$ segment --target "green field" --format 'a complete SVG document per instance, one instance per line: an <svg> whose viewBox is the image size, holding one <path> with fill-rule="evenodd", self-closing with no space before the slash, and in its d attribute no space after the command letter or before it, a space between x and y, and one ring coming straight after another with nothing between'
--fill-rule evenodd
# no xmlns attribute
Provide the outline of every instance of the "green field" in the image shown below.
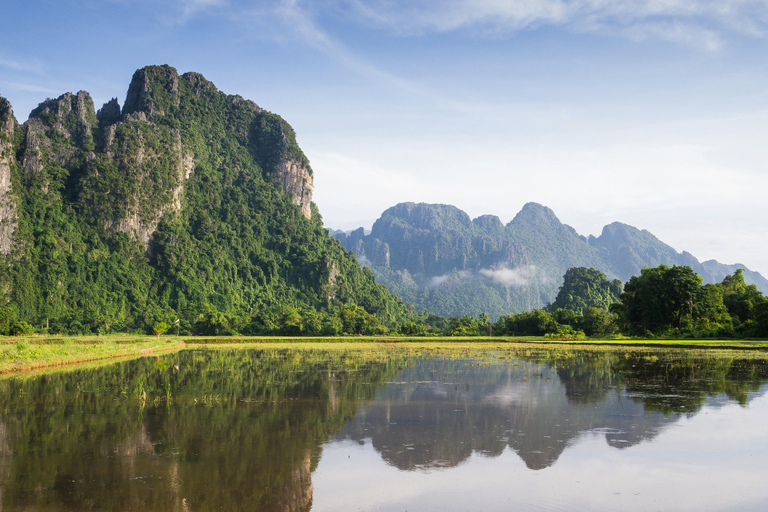
<svg viewBox="0 0 768 512"><path fill-rule="evenodd" d="M99 361L139 357L167 353L185 348L246 346L247 345L294 346L298 344L313 348L379 346L392 344L434 348L443 347L458 348L481 345L488 349L494 346L505 347L511 344L556 345L564 347L611 346L755 350L768 351L768 340L697 340L628 338L614 339L595 338L580 340L556 339L540 337L415 337L365 336L308 337L200 337L112 335L106 336L54 337L50 336L7 337L0 340L0 374L16 374Z"/></svg>

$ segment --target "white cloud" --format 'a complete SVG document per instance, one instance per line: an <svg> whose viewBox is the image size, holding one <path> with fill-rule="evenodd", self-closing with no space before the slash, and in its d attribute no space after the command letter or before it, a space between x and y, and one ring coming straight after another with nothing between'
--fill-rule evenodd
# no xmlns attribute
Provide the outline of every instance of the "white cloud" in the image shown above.
<svg viewBox="0 0 768 512"><path fill-rule="evenodd" d="M371 267L372 263L370 259L369 259L364 255L359 255L355 254L359 263L361 267Z"/></svg>
<svg viewBox="0 0 768 512"><path fill-rule="evenodd" d="M439 276L435 276L430 279L427 285L428 288L434 288L439 286L446 282L450 279L451 275L449 274Z"/></svg>
<svg viewBox="0 0 768 512"><path fill-rule="evenodd" d="M448 0L437 4L429 0L349 0L349 4L360 17L403 33L469 31L491 35L496 35L545 26L562 26L577 32L597 32L637 39L654 38L713 50L720 46L721 32L731 32L754 37L763 37L768 31L768 2L764 0L725 0L718 2L690 0Z"/></svg>
<svg viewBox="0 0 768 512"><path fill-rule="evenodd" d="M536 276L536 267L532 265L528 266L512 268L503 267L495 269L488 268L479 270L480 274L499 284L509 287L526 287Z"/></svg>
<svg viewBox="0 0 768 512"><path fill-rule="evenodd" d="M34 84L21 83L13 82L5 82L4 85L10 89L23 92L28 92L49 94L60 95L62 91L58 91L47 87L41 86Z"/></svg>
<svg viewBox="0 0 768 512"><path fill-rule="evenodd" d="M220 8L227 5L227 0L180 0L180 6L185 19L201 11L204 11L213 8Z"/></svg>
<svg viewBox="0 0 768 512"><path fill-rule="evenodd" d="M40 66L26 63L22 63L18 61L12 59L8 59L0 58L0 68L5 68L10 69L16 71L25 71L29 72L40 73L41 71Z"/></svg>

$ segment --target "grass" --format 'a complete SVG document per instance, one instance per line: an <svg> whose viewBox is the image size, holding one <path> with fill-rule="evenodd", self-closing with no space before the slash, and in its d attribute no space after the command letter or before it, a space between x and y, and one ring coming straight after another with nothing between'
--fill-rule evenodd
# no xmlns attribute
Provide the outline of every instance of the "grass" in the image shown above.
<svg viewBox="0 0 768 512"><path fill-rule="evenodd" d="M158 338L154 336L117 336L51 337L16 337L4 338L0 344L0 374L23 373L46 368L66 366L96 361L120 359L170 352L184 348L184 344L179 338L173 337Z"/></svg>
<svg viewBox="0 0 768 512"><path fill-rule="evenodd" d="M647 346L707 348L757 349L768 350L768 340L718 340L630 338L626 337L616 338L562 339L542 337L420 337L396 336L350 336L328 337L253 337L241 336L233 337L223 336L221 337L184 337L185 343L197 345L218 344L236 345L246 343L294 344L303 343L323 343L327 344L340 343L389 343L452 344L461 343L484 344L529 343L553 345L570 345Z"/></svg>
<svg viewBox="0 0 768 512"><path fill-rule="evenodd" d="M768 340L682 340L631 338L597 338L577 340L536 337L407 337L385 336L295 337L248 337L244 336L208 337L197 337L117 335L103 336L77 336L73 337L37 336L0 338L0 375L17 374L92 362L131 358L176 351L185 348L227 348L264 345L277 348L302 346L308 349L345 349L402 345L417 349L424 348L438 348L463 349L481 346L485 348L506 347L513 345L578 347L600 346L605 347L646 347L702 349L727 349L768 351Z"/></svg>

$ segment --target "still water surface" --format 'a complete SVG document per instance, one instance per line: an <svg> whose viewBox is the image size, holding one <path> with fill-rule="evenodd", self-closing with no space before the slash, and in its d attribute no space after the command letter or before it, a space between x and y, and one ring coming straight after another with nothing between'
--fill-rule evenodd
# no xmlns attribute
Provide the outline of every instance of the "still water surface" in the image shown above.
<svg viewBox="0 0 768 512"><path fill-rule="evenodd" d="M588 510L765 510L768 503L768 359L748 353L639 350L492 349L465 348L447 351L398 347L387 349L277 349L191 350L88 369L0 381L0 510L254 510L259 511Z"/></svg>

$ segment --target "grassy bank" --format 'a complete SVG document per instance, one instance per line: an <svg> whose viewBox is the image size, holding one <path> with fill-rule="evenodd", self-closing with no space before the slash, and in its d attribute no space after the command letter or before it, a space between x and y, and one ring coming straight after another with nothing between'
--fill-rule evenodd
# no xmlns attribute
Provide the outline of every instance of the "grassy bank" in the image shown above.
<svg viewBox="0 0 768 512"><path fill-rule="evenodd" d="M455 349L481 345L487 348L494 346L504 347L511 344L550 345L581 347L596 346L609 347L613 346L706 349L731 349L768 351L768 340L669 340L636 338L571 340L536 337L368 337L361 336L343 337L190 337L165 336L161 337L127 335L105 336L49 337L36 336L13 338L0 338L0 374L13 374L98 361L121 359L166 353L188 348L221 348L242 347L246 345L267 345L276 347L293 346L304 346L309 349L334 347L345 348L363 347L367 345L406 344L416 347L449 347Z"/></svg>
<svg viewBox="0 0 768 512"><path fill-rule="evenodd" d="M629 337L615 338L562 339L542 337L504 337L500 336L488 337L424 337L370 336L310 337L225 337L185 337L184 342L188 345L210 345L221 344L234 345L246 343L276 344L289 343L293 344L310 343L332 344L337 343L355 344L362 343L399 343L444 344L451 345L459 343L488 344L522 343L589 346L593 345L616 346L641 346L678 348L715 348L768 350L768 340L716 340L627 338Z"/></svg>
<svg viewBox="0 0 768 512"><path fill-rule="evenodd" d="M0 338L0 374L19 373L28 372L40 369L85 363L95 361L129 358L170 352L184 348L184 343L179 338L173 337L158 338L153 336L129 336L118 335L112 336L48 337Z"/></svg>

